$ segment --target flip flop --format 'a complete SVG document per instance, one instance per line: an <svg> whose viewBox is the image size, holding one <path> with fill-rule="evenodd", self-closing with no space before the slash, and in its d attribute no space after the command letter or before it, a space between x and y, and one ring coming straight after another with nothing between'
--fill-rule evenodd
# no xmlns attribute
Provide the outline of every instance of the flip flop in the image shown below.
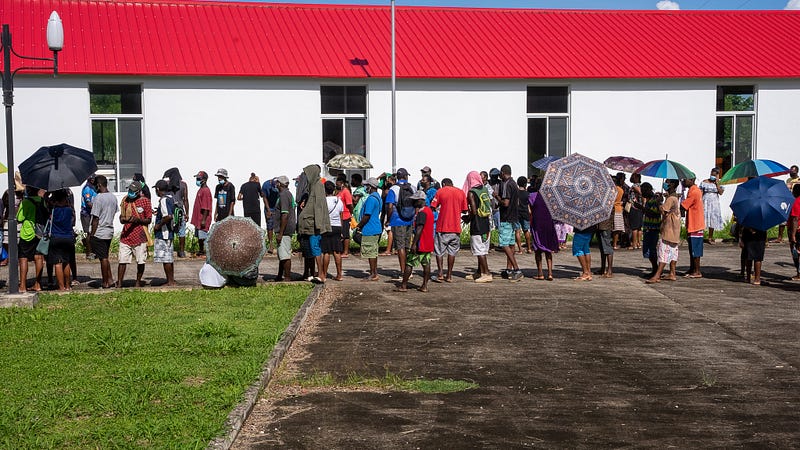
<svg viewBox="0 0 800 450"><path fill-rule="evenodd" d="M436 283L441 283L442 281L443 280L439 279L437 275L431 275L430 280Z"/></svg>

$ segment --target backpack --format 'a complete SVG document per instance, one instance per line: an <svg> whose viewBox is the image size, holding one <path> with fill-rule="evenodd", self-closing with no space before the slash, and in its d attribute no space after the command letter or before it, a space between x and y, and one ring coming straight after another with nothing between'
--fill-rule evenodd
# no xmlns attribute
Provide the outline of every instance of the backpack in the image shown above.
<svg viewBox="0 0 800 450"><path fill-rule="evenodd" d="M478 200L477 209L477 216L483 218L490 217L492 212L491 201L488 191L486 187L482 187L478 189L473 188L469 191L473 192Z"/></svg>
<svg viewBox="0 0 800 450"><path fill-rule="evenodd" d="M406 221L410 221L414 219L415 213L414 201L409 198L414 195L414 191L409 183L404 183L399 185L399 198L396 205L398 215L401 220Z"/></svg>

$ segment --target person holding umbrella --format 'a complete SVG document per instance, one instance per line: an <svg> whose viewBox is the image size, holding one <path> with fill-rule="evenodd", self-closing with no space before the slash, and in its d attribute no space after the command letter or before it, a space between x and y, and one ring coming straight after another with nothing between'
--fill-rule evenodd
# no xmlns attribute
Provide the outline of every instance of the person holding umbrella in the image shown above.
<svg viewBox="0 0 800 450"><path fill-rule="evenodd" d="M660 205L660 209L662 216L660 231L660 238L657 245L658 267L654 275L645 282L649 284L659 283L662 278L662 273L668 263L670 266L670 271L668 276L663 278L669 281L676 281L676 267L678 259L681 223L679 198L676 192L678 185L678 180L672 179L668 179L663 183L662 187L666 194L664 202Z"/></svg>

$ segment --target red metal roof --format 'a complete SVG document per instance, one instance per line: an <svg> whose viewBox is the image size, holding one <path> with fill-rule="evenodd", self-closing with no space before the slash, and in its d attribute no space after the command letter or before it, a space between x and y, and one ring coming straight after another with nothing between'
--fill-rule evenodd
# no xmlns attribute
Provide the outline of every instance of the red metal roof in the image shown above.
<svg viewBox="0 0 800 450"><path fill-rule="evenodd" d="M420 7L397 7L397 75L401 78L474 78L517 79L610 78L783 78L800 76L800 11L666 11L487 9ZM66 46L59 56L59 71L63 74L182 76L242 76L347 78L390 77L390 10L388 6L320 5L212 2L184 0L116 1L94 0L0 0L0 21L10 24L16 53L48 57L45 30L49 13L55 9L63 19ZM350 63L353 58L368 60L364 68Z"/></svg>

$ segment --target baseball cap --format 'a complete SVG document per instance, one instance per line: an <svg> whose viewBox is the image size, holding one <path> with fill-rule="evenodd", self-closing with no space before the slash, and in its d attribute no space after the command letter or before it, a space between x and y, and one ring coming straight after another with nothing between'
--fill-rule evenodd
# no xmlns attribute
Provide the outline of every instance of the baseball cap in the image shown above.
<svg viewBox="0 0 800 450"><path fill-rule="evenodd" d="M288 185L290 181L288 177L284 175L283 175L276 178L277 182L281 184L282 185L288 186Z"/></svg>
<svg viewBox="0 0 800 450"><path fill-rule="evenodd" d="M204 171L199 171L195 176L195 178L204 179L204 180L208 179L208 174Z"/></svg>
<svg viewBox="0 0 800 450"><path fill-rule="evenodd" d="M492 168L489 173L491 177L492 176L496 176L500 175L500 170L496 168Z"/></svg>
<svg viewBox="0 0 800 450"><path fill-rule="evenodd" d="M416 191L413 195L409 197L409 199L414 200L426 200L426 196L425 192L420 189Z"/></svg>
<svg viewBox="0 0 800 450"><path fill-rule="evenodd" d="M408 172L405 168L401 168L397 170L396 175L399 178L404 178L408 177L409 173Z"/></svg>
<svg viewBox="0 0 800 450"><path fill-rule="evenodd" d="M226 169L222 168L221 168L216 172L216 176L221 177L228 178L228 172Z"/></svg>
<svg viewBox="0 0 800 450"><path fill-rule="evenodd" d="M364 183L364 184L377 188L379 187L379 183L378 179L374 177L369 177Z"/></svg>
<svg viewBox="0 0 800 450"><path fill-rule="evenodd" d="M142 183L134 180L128 186L128 190L132 192L140 192L142 189Z"/></svg>
<svg viewBox="0 0 800 450"><path fill-rule="evenodd" d="M169 185L166 180L161 179L156 182L154 188L163 192L164 192L168 190Z"/></svg>
<svg viewBox="0 0 800 450"><path fill-rule="evenodd" d="M426 173L431 173L431 168L428 166L424 166L421 170L421 172Z"/></svg>

